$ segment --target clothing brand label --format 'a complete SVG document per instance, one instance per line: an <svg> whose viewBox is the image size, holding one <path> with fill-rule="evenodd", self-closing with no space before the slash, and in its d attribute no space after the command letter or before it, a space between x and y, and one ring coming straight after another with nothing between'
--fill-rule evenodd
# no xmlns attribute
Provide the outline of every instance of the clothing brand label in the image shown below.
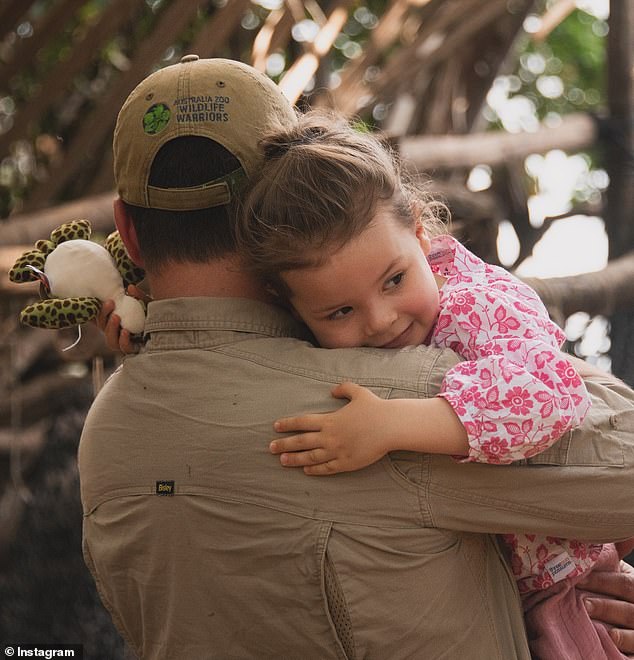
<svg viewBox="0 0 634 660"><path fill-rule="evenodd" d="M576 569L573 561L567 553L563 552L545 564L545 568L552 578L555 583L564 579Z"/></svg>
<svg viewBox="0 0 634 660"><path fill-rule="evenodd" d="M174 491L175 481L167 481L164 480L156 482L156 495L173 495Z"/></svg>

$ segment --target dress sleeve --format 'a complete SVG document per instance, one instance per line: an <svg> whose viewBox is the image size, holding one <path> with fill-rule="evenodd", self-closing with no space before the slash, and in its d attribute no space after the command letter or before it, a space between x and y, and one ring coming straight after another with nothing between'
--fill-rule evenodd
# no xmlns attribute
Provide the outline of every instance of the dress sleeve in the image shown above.
<svg viewBox="0 0 634 660"><path fill-rule="evenodd" d="M560 349L565 337L561 329L551 321L536 294L523 282L505 281L451 290L443 301L434 336L434 344L453 349L466 360L452 368L444 378L439 395L448 401L466 429L470 448L468 456L455 458L466 461L502 464L528 458L545 450L566 433L580 424L590 407L590 399L582 380Z"/></svg>

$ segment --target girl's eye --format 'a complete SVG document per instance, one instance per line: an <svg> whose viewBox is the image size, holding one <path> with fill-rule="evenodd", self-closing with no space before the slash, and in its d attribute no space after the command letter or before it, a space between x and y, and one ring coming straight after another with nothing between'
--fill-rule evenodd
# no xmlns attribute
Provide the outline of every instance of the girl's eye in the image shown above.
<svg viewBox="0 0 634 660"><path fill-rule="evenodd" d="M352 312L352 306L345 306L328 315L328 320L338 320L343 318Z"/></svg>
<svg viewBox="0 0 634 660"><path fill-rule="evenodd" d="M386 290L387 289L393 288L399 285L402 281L404 277L404 274L405 273L401 272L388 279L385 286Z"/></svg>

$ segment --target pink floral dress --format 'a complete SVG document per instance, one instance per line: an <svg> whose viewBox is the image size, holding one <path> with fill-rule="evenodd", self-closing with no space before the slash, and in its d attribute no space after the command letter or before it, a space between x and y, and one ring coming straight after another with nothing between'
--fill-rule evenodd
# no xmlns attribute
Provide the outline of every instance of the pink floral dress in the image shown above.
<svg viewBox="0 0 634 660"><path fill-rule="evenodd" d="M501 268L485 263L450 236L434 238L428 259L432 270L447 280L440 291L440 313L428 342L433 346L450 348L465 359L446 374L439 396L448 401L466 429L470 448L468 456L460 460L497 464L505 464L528 458L544 451L567 432L581 423L590 407L590 399L582 380L559 349L565 338L561 329L551 321L540 299L532 289ZM521 592L543 589L563 579L575 577L588 571L598 558L602 547L559 538L511 534L503 536L512 553L511 566Z"/></svg>

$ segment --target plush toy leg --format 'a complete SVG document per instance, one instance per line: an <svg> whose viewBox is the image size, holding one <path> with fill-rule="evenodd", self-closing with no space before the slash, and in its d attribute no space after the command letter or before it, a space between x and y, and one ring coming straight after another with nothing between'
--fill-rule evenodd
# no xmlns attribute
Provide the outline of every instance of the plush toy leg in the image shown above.
<svg viewBox="0 0 634 660"><path fill-rule="evenodd" d="M14 265L9 272L9 279L15 283L23 283L36 281L40 279L36 272L26 266L32 266L40 270L43 270L47 255L38 249L34 249L26 252L20 257L16 261Z"/></svg>
<svg viewBox="0 0 634 660"><path fill-rule="evenodd" d="M144 270L132 262L117 230L108 236L104 244L104 246L112 256L124 282L124 288L131 284L137 284L143 280L145 276Z"/></svg>
<svg viewBox="0 0 634 660"><path fill-rule="evenodd" d="M98 314L102 303L96 298L80 297L76 298L58 299L46 299L28 306L23 309L20 315L20 321L24 324L35 328L52 329L57 329L79 325L95 318Z"/></svg>

